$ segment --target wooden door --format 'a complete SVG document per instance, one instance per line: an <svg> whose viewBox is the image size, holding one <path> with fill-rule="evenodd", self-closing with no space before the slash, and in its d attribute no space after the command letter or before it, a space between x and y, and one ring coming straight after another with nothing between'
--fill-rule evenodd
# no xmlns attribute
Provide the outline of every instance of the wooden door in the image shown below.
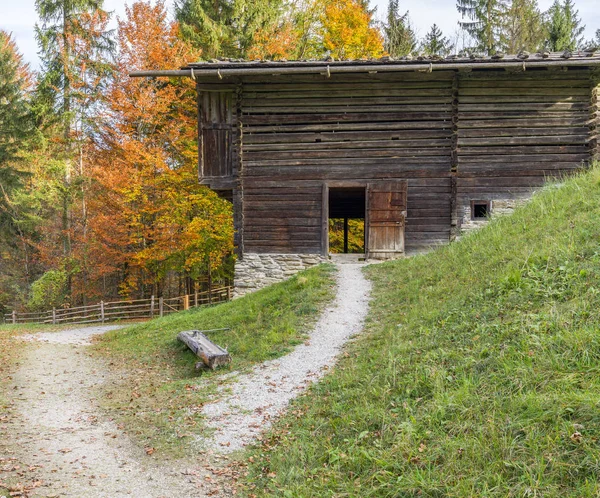
<svg viewBox="0 0 600 498"><path fill-rule="evenodd" d="M394 259L404 254L404 233L407 204L407 181L391 180L368 183L367 191L367 231L368 235L367 254L369 258L380 259Z"/></svg>

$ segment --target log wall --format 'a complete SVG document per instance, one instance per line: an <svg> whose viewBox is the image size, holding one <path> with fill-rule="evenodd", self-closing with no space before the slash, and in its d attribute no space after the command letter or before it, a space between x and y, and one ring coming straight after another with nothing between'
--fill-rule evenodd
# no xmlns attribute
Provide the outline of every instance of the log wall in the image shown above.
<svg viewBox="0 0 600 498"><path fill-rule="evenodd" d="M598 152L598 75L584 69L561 70L536 69L525 71L435 71L431 73L385 73L337 75L247 76L226 88L235 94L235 113L229 116L233 142L232 169L242 184L235 192L237 225L244 235L238 238L242 253L283 253L312 254L322 252L324 194L323 183L332 187L361 186L378 179L408 179L408 203L405 236L406 251L413 251L450 240L464 226L470 225L471 200L488 200L509 209L541 186L548 177L558 176L581 167Z"/></svg>
<svg viewBox="0 0 600 498"><path fill-rule="evenodd" d="M590 95L589 72L580 70L560 71L543 70L516 73L502 72L461 74L459 82L457 199L459 219L470 219L470 200L508 200L528 197L534 189L540 187L548 177L555 177L581 167L589 158L589 129Z"/></svg>
<svg viewBox="0 0 600 498"><path fill-rule="evenodd" d="M363 185L375 179L397 178L409 180L408 215L405 236L407 250L449 240L451 200L450 157L452 141L452 71L429 74L413 73L400 76L381 74L328 78L324 76L280 77L266 81L244 79L240 117L243 131L242 172L244 194L244 251L251 252L321 253L322 186L324 181L334 185Z"/></svg>

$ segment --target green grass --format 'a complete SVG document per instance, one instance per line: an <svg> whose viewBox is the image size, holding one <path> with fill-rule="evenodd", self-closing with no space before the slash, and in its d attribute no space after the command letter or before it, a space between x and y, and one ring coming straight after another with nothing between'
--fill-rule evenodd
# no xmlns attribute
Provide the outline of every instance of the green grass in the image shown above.
<svg viewBox="0 0 600 498"><path fill-rule="evenodd" d="M487 227L458 242L422 256L370 267L367 271L374 284L373 300L365 334L347 349L347 354L326 378L293 404L287 416L281 419L263 445L251 451L248 474L242 487L247 494L298 497L414 497L598 497L600 488L600 166L557 187L548 187L512 216L495 219Z"/></svg>
<svg viewBox="0 0 600 498"><path fill-rule="evenodd" d="M194 436L203 432L201 405L211 398L224 374L233 370L242 371L257 363L284 355L303 340L324 307L334 296L334 268L330 265L322 265L303 272L284 282L274 285L225 304L183 312L107 333L101 337L95 346L96 353L101 354L122 377L106 387L101 403L122 426L145 446L176 457L193 450L187 443ZM208 330L221 328L231 329L207 334L212 341L228 349L232 357L231 366L211 372L197 372L194 367L199 359L184 345L175 338L180 331L193 329Z"/></svg>

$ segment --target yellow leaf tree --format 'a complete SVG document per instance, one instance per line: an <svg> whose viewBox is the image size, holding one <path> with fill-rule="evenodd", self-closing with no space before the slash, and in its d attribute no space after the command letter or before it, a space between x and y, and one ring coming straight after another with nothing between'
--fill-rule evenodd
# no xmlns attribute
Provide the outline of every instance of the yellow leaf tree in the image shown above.
<svg viewBox="0 0 600 498"><path fill-rule="evenodd" d="M322 19L322 36L324 48L329 51L331 56L336 59L357 59L381 56L384 52L383 45L383 38L379 30L372 26L372 14L368 11L366 3L360 0L331 0L326 3Z"/></svg>

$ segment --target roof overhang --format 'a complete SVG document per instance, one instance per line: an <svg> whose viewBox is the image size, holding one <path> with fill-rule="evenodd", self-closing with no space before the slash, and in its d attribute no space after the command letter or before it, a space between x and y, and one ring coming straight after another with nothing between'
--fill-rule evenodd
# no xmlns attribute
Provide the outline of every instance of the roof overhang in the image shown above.
<svg viewBox="0 0 600 498"><path fill-rule="evenodd" d="M161 70L134 71L130 73L130 77L172 77L213 78L220 80L230 77L239 77L253 75L288 75L321 74L325 76L336 74L364 73L419 72L427 73L438 71L465 71L499 69L514 70L565 68L600 68L600 52L596 53L561 53L523 54L511 56L474 58L466 57L455 57L431 59L420 57L414 59L404 58L400 60L393 60L388 57L372 60L334 61L250 61L225 60L208 62L191 63L178 70Z"/></svg>

